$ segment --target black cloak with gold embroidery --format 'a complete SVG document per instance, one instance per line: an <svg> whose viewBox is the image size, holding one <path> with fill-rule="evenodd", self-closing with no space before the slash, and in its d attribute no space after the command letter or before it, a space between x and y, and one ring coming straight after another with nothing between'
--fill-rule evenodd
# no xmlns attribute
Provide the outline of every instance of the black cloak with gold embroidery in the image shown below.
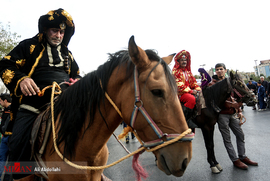
<svg viewBox="0 0 270 181"><path fill-rule="evenodd" d="M59 10L52 11L40 17L39 22L39 33L32 38L24 40L17 45L13 50L0 61L0 76L6 86L12 94L12 110L17 109L19 105L26 105L38 110L45 104L50 101L50 92L45 92L44 97L32 96L23 96L19 85L21 81L27 77L32 78L40 89L41 90L45 87L52 84L53 80L59 83L67 81L71 78L75 79L80 78L79 73L79 68L67 46L74 32L75 27L71 16L63 9L57 9ZM53 47L49 45L44 34L45 28L58 28L65 29L65 34L62 43L57 47Z"/></svg>

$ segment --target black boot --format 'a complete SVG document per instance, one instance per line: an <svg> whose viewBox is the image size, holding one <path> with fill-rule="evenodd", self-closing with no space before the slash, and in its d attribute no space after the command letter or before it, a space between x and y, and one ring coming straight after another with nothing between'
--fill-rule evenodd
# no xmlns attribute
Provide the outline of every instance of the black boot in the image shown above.
<svg viewBox="0 0 270 181"><path fill-rule="evenodd" d="M187 121L188 120L192 117L192 114L193 110L183 105L182 104L182 109L185 117Z"/></svg>
<svg viewBox="0 0 270 181"><path fill-rule="evenodd" d="M182 107L184 114L185 117L189 128L198 128L198 127L192 120L196 117L197 111L194 111L194 109L191 109L183 105L182 106Z"/></svg>

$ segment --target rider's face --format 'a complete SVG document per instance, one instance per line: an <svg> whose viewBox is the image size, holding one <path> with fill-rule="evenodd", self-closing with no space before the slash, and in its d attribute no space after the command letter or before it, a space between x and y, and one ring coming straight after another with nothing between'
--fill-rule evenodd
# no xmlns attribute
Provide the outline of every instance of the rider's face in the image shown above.
<svg viewBox="0 0 270 181"><path fill-rule="evenodd" d="M179 60L180 66L181 68L185 68L187 65L187 58L188 57L184 56Z"/></svg>
<svg viewBox="0 0 270 181"><path fill-rule="evenodd" d="M48 42L53 46L57 46L61 44L62 41L64 36L65 30L61 30L60 28L49 28L46 32Z"/></svg>
<svg viewBox="0 0 270 181"><path fill-rule="evenodd" d="M225 74L227 70L222 67L217 67L215 70L216 73L219 79L224 79L225 78Z"/></svg>

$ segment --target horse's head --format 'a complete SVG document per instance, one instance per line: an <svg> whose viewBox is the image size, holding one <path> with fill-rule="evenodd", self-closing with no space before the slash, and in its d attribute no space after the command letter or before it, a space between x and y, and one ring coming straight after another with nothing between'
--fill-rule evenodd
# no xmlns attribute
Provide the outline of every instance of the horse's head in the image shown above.
<svg viewBox="0 0 270 181"><path fill-rule="evenodd" d="M136 132L143 142L145 147L153 148L154 146L162 144L171 139L184 132L188 129L185 118L182 111L181 106L176 93L176 87L175 82L165 61L158 57L156 53L149 55L148 52L143 50L137 46L132 35L129 41L128 51L132 61L135 65L134 84L127 81L127 85L122 95L124 96L128 94L132 94L135 95L135 99L124 99L121 103L121 107L123 114L123 118L127 124L131 126ZM186 142L182 140L166 146L154 151L157 161L158 168L165 172L167 175L182 176L192 156L192 147L190 139Z"/></svg>
<svg viewBox="0 0 270 181"><path fill-rule="evenodd" d="M234 94L234 96L237 100L235 101L239 102L243 102L247 104L249 106L254 106L255 104L255 97L254 93L250 90L249 89L241 78L239 74L233 74L231 71L230 73L230 80Z"/></svg>

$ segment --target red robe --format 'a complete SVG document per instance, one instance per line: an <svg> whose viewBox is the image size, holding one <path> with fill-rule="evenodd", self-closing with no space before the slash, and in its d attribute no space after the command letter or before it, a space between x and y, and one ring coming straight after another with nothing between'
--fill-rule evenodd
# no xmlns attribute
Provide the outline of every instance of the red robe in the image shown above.
<svg viewBox="0 0 270 181"><path fill-rule="evenodd" d="M185 68L178 68L178 69L174 67L172 71L172 73L174 76L176 80L176 82L178 89L178 95L180 96L184 94L185 93L192 93L192 89L199 91L201 90L200 86L198 85L195 78L192 73Z"/></svg>
<svg viewBox="0 0 270 181"><path fill-rule="evenodd" d="M198 91L201 91L201 89L199 85L197 83L195 78L191 72L190 67L191 62L190 57L190 55L188 51L183 50L177 54L174 59L175 59L175 64L173 68L172 73L174 75L178 89L178 95L180 99L180 101L184 103L185 106L191 109L193 109L196 103L195 97L192 95L190 94L193 92L193 88L194 89ZM185 68L181 68L179 63L178 60L184 55L188 56L187 57L187 65Z"/></svg>

